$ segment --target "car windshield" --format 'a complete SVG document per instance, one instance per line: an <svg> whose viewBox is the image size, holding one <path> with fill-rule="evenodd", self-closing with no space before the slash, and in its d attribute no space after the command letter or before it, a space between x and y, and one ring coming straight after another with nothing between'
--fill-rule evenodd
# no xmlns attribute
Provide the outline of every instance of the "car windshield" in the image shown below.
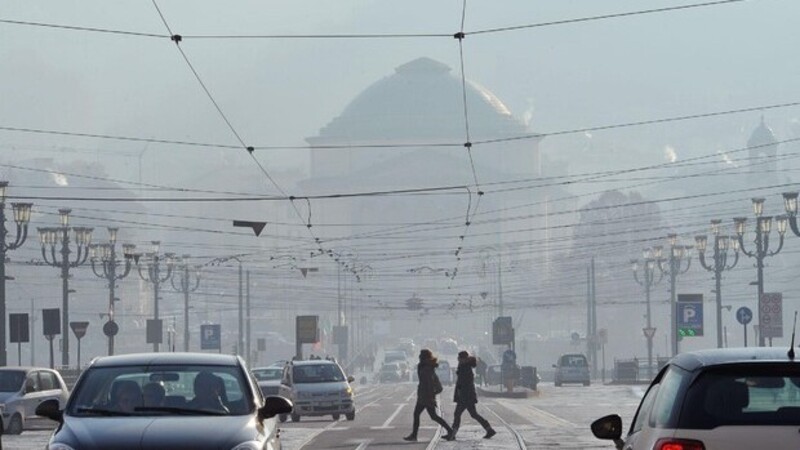
<svg viewBox="0 0 800 450"><path fill-rule="evenodd" d="M250 389L237 366L168 365L170 366L149 366L93 367L85 373L72 395L66 413L71 416L208 415L246 415L255 410Z"/></svg>
<svg viewBox="0 0 800 450"><path fill-rule="evenodd" d="M382 366L381 370L384 372L395 372L400 370L400 368L398 364L386 364Z"/></svg>
<svg viewBox="0 0 800 450"><path fill-rule="evenodd" d="M582 355L564 355L561 359L560 365L562 366L583 367L587 366L587 362L586 358Z"/></svg>
<svg viewBox="0 0 800 450"><path fill-rule="evenodd" d="M267 381L278 380L281 378L283 370L280 368L264 368L260 369L253 369L252 372L255 377L258 381Z"/></svg>
<svg viewBox="0 0 800 450"><path fill-rule="evenodd" d="M293 366L293 378L295 383L312 383L335 382L345 381L345 377L341 369L336 364L310 364L310 365Z"/></svg>
<svg viewBox="0 0 800 450"><path fill-rule="evenodd" d="M726 425L800 425L800 368L793 363L787 364L751 365L740 365L710 370L700 375L688 389L686 403L682 410L680 428L699 429L709 429Z"/></svg>
<svg viewBox="0 0 800 450"><path fill-rule="evenodd" d="M0 392L15 392L19 391L23 382L25 378L25 373L21 371L0 371Z"/></svg>

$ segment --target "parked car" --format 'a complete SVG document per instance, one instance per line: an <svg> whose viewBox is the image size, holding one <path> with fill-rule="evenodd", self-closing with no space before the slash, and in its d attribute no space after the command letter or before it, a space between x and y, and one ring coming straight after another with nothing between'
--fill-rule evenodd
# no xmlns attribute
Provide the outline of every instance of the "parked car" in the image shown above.
<svg viewBox="0 0 800 450"><path fill-rule="evenodd" d="M399 382L403 381L403 378L400 367L398 363L389 363L387 364L383 364L378 374L378 381L381 383L395 382Z"/></svg>
<svg viewBox="0 0 800 450"><path fill-rule="evenodd" d="M566 383L579 384L586 386L590 386L590 373L587 358L582 354L564 354L559 357L557 364L552 365L555 369L554 378L554 383L556 387L561 386Z"/></svg>
<svg viewBox="0 0 800 450"><path fill-rule="evenodd" d="M185 353L150 353L102 357L94 360L80 376L63 411L56 400L46 400L36 409L36 413L60 423L52 435L46 448L91 450L145 448L238 449L280 449L275 416L290 412L293 406L287 399L275 396L264 398L241 358L229 355Z"/></svg>
<svg viewBox="0 0 800 450"><path fill-rule="evenodd" d="M284 367L270 366L268 367L253 368L251 371L256 379L259 387L264 396L277 395L279 394L279 389Z"/></svg>
<svg viewBox="0 0 800 450"><path fill-rule="evenodd" d="M597 438L613 440L618 449L724 449L728 450L749 449L800 449L800 363L787 356L786 349L754 347L738 349L718 349L684 353L675 357L657 374L643 397L629 430L623 438L622 421L618 415L610 415L597 420L590 427Z"/></svg>
<svg viewBox="0 0 800 450"><path fill-rule="evenodd" d="M23 430L48 424L47 420L35 414L36 408L41 402L52 399L58 402L59 407L66 405L69 393L65 383L58 372L47 368L31 367L1 367L0 372L0 410L2 410L2 429L4 434L20 434Z"/></svg>
<svg viewBox="0 0 800 450"><path fill-rule="evenodd" d="M285 366L279 390L281 395L290 399L294 404L294 409L291 413L292 422L299 422L302 416L321 416L330 415L337 421L344 414L349 421L355 420L355 407L352 388L350 384L355 380L352 376L347 377L341 368L335 361L327 360L308 360L306 361L294 361ZM282 422L287 420L287 414L280 416Z"/></svg>

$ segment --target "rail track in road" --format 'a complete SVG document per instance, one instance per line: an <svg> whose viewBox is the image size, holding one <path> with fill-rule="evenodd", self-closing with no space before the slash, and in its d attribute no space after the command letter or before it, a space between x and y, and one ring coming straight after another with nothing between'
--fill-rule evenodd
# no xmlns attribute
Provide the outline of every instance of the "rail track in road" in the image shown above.
<svg viewBox="0 0 800 450"><path fill-rule="evenodd" d="M517 430L510 424L492 409L484 405L484 409L488 411L502 423L504 427L508 429L513 436L517 445L520 450L527 450L527 445L521 433Z"/></svg>

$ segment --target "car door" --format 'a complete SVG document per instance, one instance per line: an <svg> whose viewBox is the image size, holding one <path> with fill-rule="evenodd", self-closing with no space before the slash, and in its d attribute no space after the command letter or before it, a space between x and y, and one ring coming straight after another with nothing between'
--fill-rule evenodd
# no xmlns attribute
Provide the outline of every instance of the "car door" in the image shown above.
<svg viewBox="0 0 800 450"><path fill-rule="evenodd" d="M649 387L642 400L632 423L629 433L625 441L624 450L637 450L642 447L642 443L649 441L647 430L649 419L659 388L659 384L654 384Z"/></svg>
<svg viewBox="0 0 800 450"><path fill-rule="evenodd" d="M42 400L42 394L38 371L32 371L27 374L23 389L22 401L24 413L24 421L26 426L33 425L39 417L35 413L36 408Z"/></svg>

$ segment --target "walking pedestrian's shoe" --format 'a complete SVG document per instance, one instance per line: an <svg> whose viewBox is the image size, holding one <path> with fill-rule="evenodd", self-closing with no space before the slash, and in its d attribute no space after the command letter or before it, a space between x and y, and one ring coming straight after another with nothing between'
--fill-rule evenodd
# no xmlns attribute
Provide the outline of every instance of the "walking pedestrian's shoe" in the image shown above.
<svg viewBox="0 0 800 450"><path fill-rule="evenodd" d="M412 442L416 442L417 441L417 437L414 433L403 438L403 440Z"/></svg>
<svg viewBox="0 0 800 450"><path fill-rule="evenodd" d="M491 428L489 429L488 429L484 437L484 439L491 439L495 434L496 436L496 431L492 428Z"/></svg>
<svg viewBox="0 0 800 450"><path fill-rule="evenodd" d="M454 431L447 434L443 437L444 440L449 441L454 441L456 438L455 432Z"/></svg>

